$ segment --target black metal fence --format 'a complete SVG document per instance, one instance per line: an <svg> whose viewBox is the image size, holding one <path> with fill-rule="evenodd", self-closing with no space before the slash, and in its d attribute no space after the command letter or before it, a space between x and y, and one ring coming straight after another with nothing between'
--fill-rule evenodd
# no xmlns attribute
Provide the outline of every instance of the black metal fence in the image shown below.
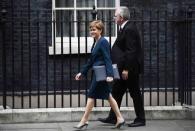
<svg viewBox="0 0 195 131"><path fill-rule="evenodd" d="M89 36L88 25L91 20L88 19L89 12L84 11L84 20L79 19L83 14L78 17L78 21L64 21L62 13L59 13L59 19L52 19L52 11L35 11L25 12L19 11L16 17L13 12L8 18L6 15L6 10L2 10L0 38L1 47L0 50L0 65L1 69L0 74L0 104L5 108L24 108L77 107L85 107L87 90L90 83L90 72L87 78L79 82L74 80L74 75L79 71L81 67L86 61L90 51L91 42ZM194 88L194 70L193 68L195 56L195 47L193 46L195 33L195 12L187 8L187 10L174 10L170 12L159 10L133 10L131 21L136 23L140 31L142 42L142 46L144 50L144 73L140 75L140 87L143 97L145 106L150 106L155 105L159 106L164 105L175 105L176 102L181 102L181 104L192 104L192 95ZM115 41L113 39L116 35L117 28L112 19L114 13L110 11L107 15L108 19L104 18L104 12L98 12L97 18L102 20L106 26L106 36L111 44ZM130 106L132 103L127 93L124 97L122 106ZM96 101L96 106L107 106L107 102L103 101Z"/></svg>

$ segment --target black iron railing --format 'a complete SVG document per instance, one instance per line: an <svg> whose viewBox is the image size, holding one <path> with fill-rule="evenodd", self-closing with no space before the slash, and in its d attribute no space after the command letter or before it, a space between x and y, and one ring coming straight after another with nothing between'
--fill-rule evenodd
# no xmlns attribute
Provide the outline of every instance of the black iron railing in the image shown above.
<svg viewBox="0 0 195 131"><path fill-rule="evenodd" d="M65 21L63 17L63 12L59 13L59 19L52 18L52 11L36 11L30 10L27 12L20 11L12 12L16 15L7 15L6 10L1 10L2 16L0 20L1 24L0 40L1 44L0 53L0 66L1 70L0 75L0 103L5 109L7 105L11 108L40 108L44 107L48 108L53 107L80 107L85 106L87 90L90 83L91 74L90 71L87 78L79 82L74 80L74 75L79 71L81 67L86 61L90 52L90 46L91 42L89 36L88 25L91 20L87 20L89 12L85 11L85 19L74 21ZM194 36L195 26L194 11L186 9L181 11L175 10L170 12L159 10L151 10L133 11L133 17L130 21L135 22L139 28L141 37L144 54L144 74L140 74L140 87L143 97L145 105L150 106L155 105L159 106L164 105L174 105L178 100L182 104L192 104L192 93L194 90L194 71L192 67L195 54L193 52L195 49L192 45L195 40ZM106 26L106 36L111 44L115 41L111 38L116 36L116 32L117 28L112 19L112 12L110 11L108 17L104 19L104 12L97 12L97 18L102 19ZM128 106L132 104L127 93L126 93L122 106ZM96 101L96 106L107 106L104 101ZM82 14L77 18L82 18ZM73 38L75 32L77 36ZM76 39L76 45L74 42Z"/></svg>

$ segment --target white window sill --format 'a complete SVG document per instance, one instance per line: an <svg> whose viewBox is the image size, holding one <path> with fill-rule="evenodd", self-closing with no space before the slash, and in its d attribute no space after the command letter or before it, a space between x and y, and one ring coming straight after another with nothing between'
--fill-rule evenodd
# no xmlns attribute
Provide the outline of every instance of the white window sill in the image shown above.
<svg viewBox="0 0 195 131"><path fill-rule="evenodd" d="M79 54L91 53L91 47L93 43L93 38L89 37L87 39L87 43L85 39L85 37L80 37L80 50L78 50L78 38L76 38L72 37L71 40L71 53L70 50L70 44L69 40L70 41L68 37L64 37L63 40L63 51L62 53L61 46L61 38L56 38L55 47L55 54L54 51L54 44L51 44L53 45L49 47L49 55L53 55L70 54L76 54L81 53ZM114 42L116 38L117 37L111 37L111 44L112 46ZM105 37L108 41L109 41L109 37ZM86 49L87 47L87 51L86 53Z"/></svg>

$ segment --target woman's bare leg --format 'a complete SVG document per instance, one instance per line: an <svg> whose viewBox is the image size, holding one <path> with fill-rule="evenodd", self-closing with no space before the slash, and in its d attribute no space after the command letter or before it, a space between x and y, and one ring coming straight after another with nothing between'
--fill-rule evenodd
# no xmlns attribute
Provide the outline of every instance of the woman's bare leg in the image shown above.
<svg viewBox="0 0 195 131"><path fill-rule="evenodd" d="M87 99L87 103L86 107L85 112L79 124L83 124L88 121L90 113L91 112L93 107L94 107L94 99L93 98L89 98Z"/></svg>
<svg viewBox="0 0 195 131"><path fill-rule="evenodd" d="M112 96L111 93L108 100L109 102L111 107L115 113L115 114L117 118L117 124L116 125L119 123L124 121L124 119L121 114L116 101Z"/></svg>

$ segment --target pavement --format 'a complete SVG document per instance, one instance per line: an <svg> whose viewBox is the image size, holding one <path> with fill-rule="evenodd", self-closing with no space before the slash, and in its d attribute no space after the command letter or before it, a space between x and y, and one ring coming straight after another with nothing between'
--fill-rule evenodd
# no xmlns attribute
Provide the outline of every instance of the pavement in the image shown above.
<svg viewBox="0 0 195 131"><path fill-rule="evenodd" d="M127 123L122 129L113 129L114 125L108 124L104 124L96 120L100 117L103 118L107 116L110 108L108 107L98 107L94 108L90 115L89 127L85 130L90 131L116 131L120 130L125 131L180 131L195 131L195 106L162 106L158 107L157 105L152 107L145 107L146 119L146 126L138 127L128 127L127 124L133 121L135 117L135 113L133 108L129 107L121 107L121 112ZM43 108L41 109L0 109L0 131L75 131L74 126L78 124L78 122L81 118L86 108Z"/></svg>
<svg viewBox="0 0 195 131"><path fill-rule="evenodd" d="M147 120L146 125L147 126L137 127L129 127L126 125L121 129L111 129L115 126L114 125L108 124L104 124L98 121L91 121L90 120L89 125L86 130L85 128L84 130L91 131L119 131L117 130L126 131L195 131L195 120ZM51 123L18 123L4 124L0 124L0 131L75 131L75 129L73 127L73 126L78 124L78 122L53 122ZM130 123L130 121L125 122L128 123Z"/></svg>

